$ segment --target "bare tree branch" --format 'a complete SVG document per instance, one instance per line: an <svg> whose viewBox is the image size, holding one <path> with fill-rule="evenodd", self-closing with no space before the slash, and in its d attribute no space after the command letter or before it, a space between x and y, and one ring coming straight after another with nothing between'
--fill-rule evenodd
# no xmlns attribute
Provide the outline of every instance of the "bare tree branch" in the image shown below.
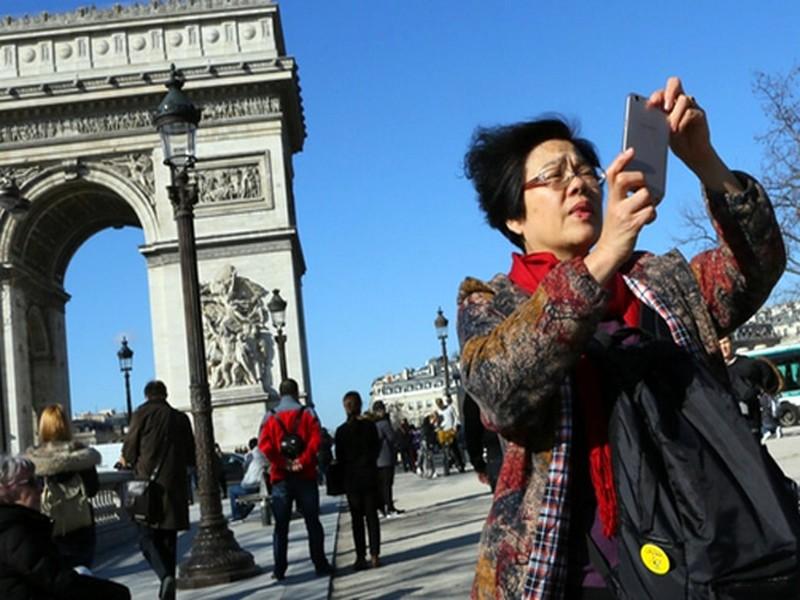
<svg viewBox="0 0 800 600"><path fill-rule="evenodd" d="M786 272L790 275L792 294L800 293L800 65L796 65L786 74L757 73L754 79L753 92L762 102L762 108L769 121L768 130L755 138L762 147L763 175L762 183L770 196L784 237L788 256ZM681 216L684 226L680 238L675 239L680 244L691 244L706 248L716 244L716 236L704 211L699 206L681 211Z"/></svg>

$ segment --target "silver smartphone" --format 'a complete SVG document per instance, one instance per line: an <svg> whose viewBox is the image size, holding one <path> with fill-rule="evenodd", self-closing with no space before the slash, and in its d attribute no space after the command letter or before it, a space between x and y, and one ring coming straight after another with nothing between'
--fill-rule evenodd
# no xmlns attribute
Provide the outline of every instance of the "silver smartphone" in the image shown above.
<svg viewBox="0 0 800 600"><path fill-rule="evenodd" d="M635 153L634 157L624 170L629 171L640 171L644 173L646 184L656 204L663 198L665 192L667 160L669 140L669 129L666 114L656 108L647 108L647 98L631 92L627 97L626 102L623 138L623 150L633 146Z"/></svg>

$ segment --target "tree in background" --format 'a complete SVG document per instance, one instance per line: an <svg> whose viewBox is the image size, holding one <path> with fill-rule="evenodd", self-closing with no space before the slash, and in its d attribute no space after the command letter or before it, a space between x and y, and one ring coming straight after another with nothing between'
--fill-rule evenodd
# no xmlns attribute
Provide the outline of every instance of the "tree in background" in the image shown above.
<svg viewBox="0 0 800 600"><path fill-rule="evenodd" d="M757 73L753 85L754 94L762 101L764 111L769 121L768 131L756 138L763 148L763 161L764 169L760 179L771 198L786 244L788 258L786 272L791 279L791 294L796 295L800 290L800 202L800 65L792 68L787 75ZM682 218L686 226L685 235L676 241L681 244L692 244L711 245L716 243L716 239L701 206L682 210Z"/></svg>

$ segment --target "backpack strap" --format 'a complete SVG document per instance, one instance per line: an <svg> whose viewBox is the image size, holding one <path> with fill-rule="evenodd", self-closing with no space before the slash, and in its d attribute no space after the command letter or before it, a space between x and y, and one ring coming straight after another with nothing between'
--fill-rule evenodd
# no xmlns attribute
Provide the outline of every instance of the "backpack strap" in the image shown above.
<svg viewBox="0 0 800 600"><path fill-rule="evenodd" d="M160 458L158 463L152 472L149 478L149 482L155 482L159 474L162 467L168 450L172 444L172 436L167 434L167 441L166 446L161 453ZM174 409L170 408L169 419L169 424L171 425L174 419L173 410Z"/></svg>
<svg viewBox="0 0 800 600"><path fill-rule="evenodd" d="M298 416L295 420L292 429L291 434L296 434L302 417L302 413L306 407L301 405L300 409L298 411ZM277 413L274 409L270 409L270 413L274 416L280 427L283 431L284 435L288 435L290 433L283 421L278 417Z"/></svg>

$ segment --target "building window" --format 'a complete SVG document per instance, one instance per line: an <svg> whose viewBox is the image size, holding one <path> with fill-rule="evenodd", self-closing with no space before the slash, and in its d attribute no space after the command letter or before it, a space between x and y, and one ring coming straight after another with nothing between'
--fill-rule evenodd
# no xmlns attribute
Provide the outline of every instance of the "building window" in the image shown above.
<svg viewBox="0 0 800 600"><path fill-rule="evenodd" d="M432 400L427 400L426 404L427 408L431 408L432 406Z"/></svg>
<svg viewBox="0 0 800 600"><path fill-rule="evenodd" d="M14 61L14 48L10 46L6 46L4 49L4 62L6 66L13 65Z"/></svg>
<svg viewBox="0 0 800 600"><path fill-rule="evenodd" d="M114 35L114 47L115 53L120 54L124 52L124 37L121 35Z"/></svg>
<svg viewBox="0 0 800 600"><path fill-rule="evenodd" d="M431 382L429 381L430 382L426 382L425 387L426 389L430 389L432 386Z"/></svg>

